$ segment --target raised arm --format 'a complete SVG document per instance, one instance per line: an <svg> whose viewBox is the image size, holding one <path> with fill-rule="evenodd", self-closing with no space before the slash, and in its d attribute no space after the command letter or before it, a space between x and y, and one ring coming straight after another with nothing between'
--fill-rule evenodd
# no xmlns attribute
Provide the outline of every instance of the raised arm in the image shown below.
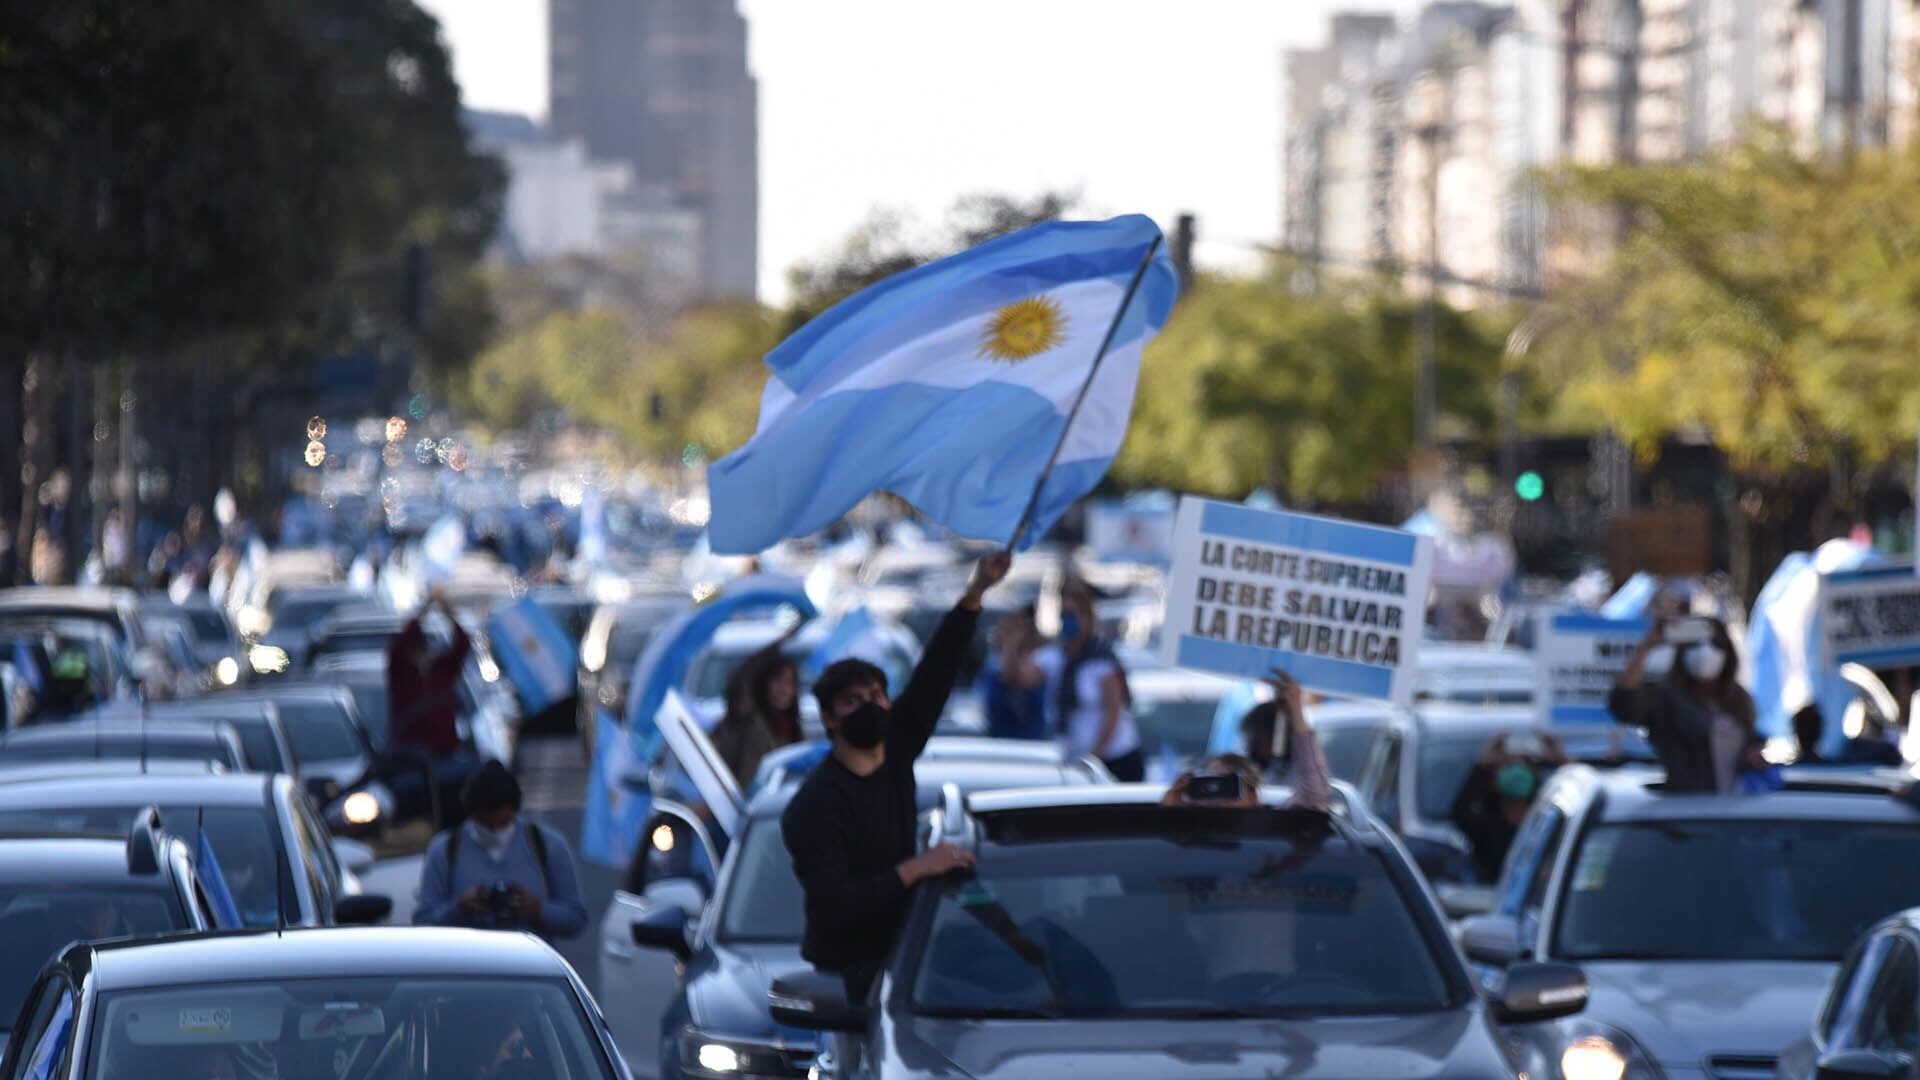
<svg viewBox="0 0 1920 1080"><path fill-rule="evenodd" d="M976 629L985 592L1003 579L1011 566L1011 555L999 551L981 559L960 602L945 616L930 639L905 688L892 704L889 732L890 745L912 757L917 757L931 736L946 705L972 641Z"/></svg>

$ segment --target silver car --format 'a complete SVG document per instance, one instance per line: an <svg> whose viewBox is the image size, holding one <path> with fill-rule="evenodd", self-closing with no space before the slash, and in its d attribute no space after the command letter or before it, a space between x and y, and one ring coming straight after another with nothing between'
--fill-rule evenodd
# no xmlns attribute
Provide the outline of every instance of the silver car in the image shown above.
<svg viewBox="0 0 1920 1080"><path fill-rule="evenodd" d="M1527 1076L1589 1080L1767 1080L1786 1044L1813 1016L1844 952L1871 925L1920 897L1920 810L1895 796L1896 782L1789 773L1784 790L1758 795L1665 794L1657 772L1637 769L1606 773L1578 766L1561 770L1545 788L1509 852L1492 913L1465 920L1459 935L1466 953L1488 975L1517 962L1550 961L1579 965L1591 989L1587 1010L1577 1018L1511 1027Z"/></svg>

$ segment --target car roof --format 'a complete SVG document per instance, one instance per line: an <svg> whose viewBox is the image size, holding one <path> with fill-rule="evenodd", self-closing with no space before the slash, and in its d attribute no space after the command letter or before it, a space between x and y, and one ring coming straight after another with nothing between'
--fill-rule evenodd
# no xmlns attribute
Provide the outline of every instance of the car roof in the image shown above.
<svg viewBox="0 0 1920 1080"><path fill-rule="evenodd" d="M168 804L227 807L264 806L273 776L267 774L161 770L149 768L146 772L123 770L117 774L103 772L90 775L54 769L15 780L7 771L0 771L0 810L83 808L93 806ZM79 785L73 782L79 775L86 775L87 782Z"/></svg>
<svg viewBox="0 0 1920 1080"><path fill-rule="evenodd" d="M110 702L89 713L87 717L111 722L120 721L138 722L143 714L149 719L156 720L245 723L266 720L274 715L270 700L230 700L221 695L205 695L143 706L137 702L123 701Z"/></svg>
<svg viewBox="0 0 1920 1080"><path fill-rule="evenodd" d="M178 743L206 742L213 743L224 741L228 728L225 720L194 721L176 718L157 718L144 723L115 717L102 720L90 719L17 729L0 736L0 751L9 746L80 744L96 737L141 735L155 742Z"/></svg>
<svg viewBox="0 0 1920 1080"><path fill-rule="evenodd" d="M44 761L28 763L0 763L0 788L13 784L39 780L59 780L68 782L103 777L113 778L144 775L163 776L205 776L221 773L222 769L213 762L166 759L150 760L144 763L131 758L106 758L91 760Z"/></svg>
<svg viewBox="0 0 1920 1080"><path fill-rule="evenodd" d="M127 590L72 586L37 586L30 588L0 590L0 613L26 612L38 610L57 611L75 611L117 615L127 606L135 602L135 594Z"/></svg>
<svg viewBox="0 0 1920 1080"><path fill-rule="evenodd" d="M31 883L84 885L105 884L144 886L156 889L168 887L169 879L165 873L131 874L128 868L128 838L101 834L63 834L49 832L40 834L0 833L0 889Z"/></svg>
<svg viewBox="0 0 1920 1080"><path fill-rule="evenodd" d="M481 976L549 979L568 976L569 968L556 952L530 934L441 927L329 927L185 934L152 939L89 943L72 946L63 958L69 966L89 965L95 986L102 991L200 985L232 981L370 976Z"/></svg>
<svg viewBox="0 0 1920 1080"><path fill-rule="evenodd" d="M1049 810L1080 811L1105 807L1137 808L1158 806L1168 790L1165 785L1156 783L1126 783L1069 787L1033 788L986 791L967 795L964 800L968 814L976 819L1004 813L1037 813ZM1367 833L1375 831L1370 818L1366 814L1354 815L1354 809L1365 805L1349 785L1335 780L1332 817L1341 822L1349 829ZM1260 790L1260 806L1269 809L1283 808L1292 797L1292 789L1283 786L1265 785Z"/></svg>
<svg viewBox="0 0 1920 1080"><path fill-rule="evenodd" d="M1826 821L1905 824L1920 823L1920 807L1899 796L1911 779L1894 770L1836 774L1829 771L1787 768L1782 773L1786 786L1779 791L1750 795L1667 793L1660 789L1665 774L1659 769L1635 768L1601 771L1578 765L1569 770L1574 782L1603 798L1597 818L1605 822L1629 822L1798 819Z"/></svg>
<svg viewBox="0 0 1920 1080"><path fill-rule="evenodd" d="M304 698L352 701L351 692L339 682L306 679L296 676L217 692L209 697L240 701L257 701L271 703L284 698Z"/></svg>
<svg viewBox="0 0 1920 1080"><path fill-rule="evenodd" d="M1051 758L1022 760L1013 758L1001 759L925 754L915 763L914 773L917 785L924 792L952 783L966 793L1017 788L1077 789L1069 780L1076 773L1085 775L1084 767L1061 759L1056 752ZM755 818L775 816L783 810L799 787L798 777L784 783L772 785L757 792L751 800L747 810Z"/></svg>

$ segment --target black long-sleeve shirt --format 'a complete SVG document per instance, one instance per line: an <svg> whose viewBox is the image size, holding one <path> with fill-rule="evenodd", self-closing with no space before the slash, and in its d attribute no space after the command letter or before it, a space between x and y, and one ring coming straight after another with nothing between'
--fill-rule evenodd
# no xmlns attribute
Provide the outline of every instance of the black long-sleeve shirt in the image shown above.
<svg viewBox="0 0 1920 1080"><path fill-rule="evenodd" d="M906 909L907 890L894 868L915 853L916 793L913 767L941 716L971 642L979 613L956 607L940 623L903 692L893 701L884 735L885 759L873 773L859 777L830 754L805 780L782 815L782 833L805 896L805 920L801 955L821 970L848 973L870 972L883 963Z"/></svg>

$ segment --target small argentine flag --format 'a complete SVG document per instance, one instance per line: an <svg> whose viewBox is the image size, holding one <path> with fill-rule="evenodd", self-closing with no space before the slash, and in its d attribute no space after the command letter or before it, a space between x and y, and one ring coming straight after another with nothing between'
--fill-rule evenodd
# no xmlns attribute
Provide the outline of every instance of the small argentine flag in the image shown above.
<svg viewBox="0 0 1920 1080"><path fill-rule="evenodd" d="M515 689L527 714L532 716L575 694L578 659L574 644L562 628L528 595L495 611L486 624L491 649Z"/></svg>
<svg viewBox="0 0 1920 1080"><path fill-rule="evenodd" d="M819 532L877 490L891 491L962 536L1009 543L1033 504L1021 547L1040 539L1063 511L1098 482L1125 438L1143 346L1162 326L1176 298L1177 280L1157 226L1143 215L1102 221L1044 223L880 282L830 308L770 353L758 429L748 443L709 468L712 550L727 554L755 554L782 539Z"/></svg>

